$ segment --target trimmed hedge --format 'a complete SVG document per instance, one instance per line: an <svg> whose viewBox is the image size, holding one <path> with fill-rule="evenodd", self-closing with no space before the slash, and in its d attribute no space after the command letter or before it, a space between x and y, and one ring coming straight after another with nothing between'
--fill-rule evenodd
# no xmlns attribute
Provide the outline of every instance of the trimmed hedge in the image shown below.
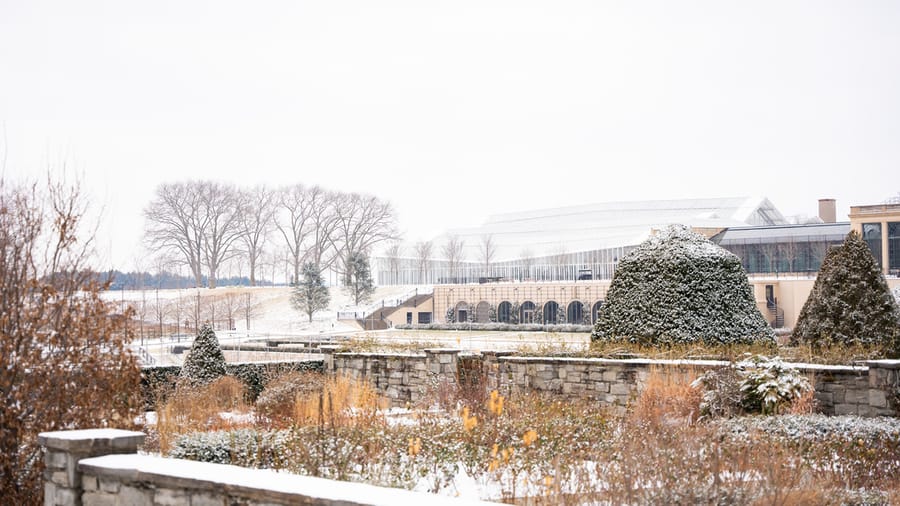
<svg viewBox="0 0 900 506"><path fill-rule="evenodd" d="M309 360L307 361L277 362L261 362L230 364L226 364L226 374L237 378L247 387L248 402L254 402L270 381L285 373L294 371L303 372L324 372L324 362L320 360ZM175 387L181 372L181 366L150 366L141 369L141 386L145 409L154 409L159 396L164 395Z"/></svg>

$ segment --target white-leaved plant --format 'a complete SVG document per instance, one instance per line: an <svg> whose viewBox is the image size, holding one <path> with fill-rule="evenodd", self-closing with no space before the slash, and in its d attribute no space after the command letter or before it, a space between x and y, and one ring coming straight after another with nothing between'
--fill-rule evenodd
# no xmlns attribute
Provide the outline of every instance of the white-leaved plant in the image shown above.
<svg viewBox="0 0 900 506"><path fill-rule="evenodd" d="M755 355L746 358L725 368L708 371L692 383L694 388L704 387L701 403L701 413L705 416L734 416L740 411L774 414L780 413L794 401L812 388L808 380L795 368L788 366L778 357L771 358Z"/></svg>

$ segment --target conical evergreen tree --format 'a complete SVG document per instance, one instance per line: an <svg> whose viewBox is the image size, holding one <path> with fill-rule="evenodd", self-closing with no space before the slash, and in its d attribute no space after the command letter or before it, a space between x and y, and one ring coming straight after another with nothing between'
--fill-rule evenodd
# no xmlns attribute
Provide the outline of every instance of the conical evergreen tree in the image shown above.
<svg viewBox="0 0 900 506"><path fill-rule="evenodd" d="M853 231L846 238L843 244L828 251L811 292L801 311L792 335L792 341L816 345L837 343L852 344L880 344L886 346L889 354L900 354L900 311L874 258L865 242L857 232Z"/></svg>
<svg viewBox="0 0 900 506"><path fill-rule="evenodd" d="M303 265L302 274L302 278L294 288L291 298L291 303L294 308L306 314L311 323L315 312L320 310L327 309L330 302L330 294L319 271L313 263L307 263Z"/></svg>
<svg viewBox="0 0 900 506"><path fill-rule="evenodd" d="M638 342L648 344L670 344L700 342L711 344L724 344L757 342L774 343L774 333L757 308L749 282L738 257L683 226L671 226L643 243L620 261L591 336L593 340Z"/></svg>
<svg viewBox="0 0 900 506"><path fill-rule="evenodd" d="M183 364L180 375L180 381L186 382L191 385L204 385L212 382L226 374L226 362L215 333L209 324L203 324Z"/></svg>

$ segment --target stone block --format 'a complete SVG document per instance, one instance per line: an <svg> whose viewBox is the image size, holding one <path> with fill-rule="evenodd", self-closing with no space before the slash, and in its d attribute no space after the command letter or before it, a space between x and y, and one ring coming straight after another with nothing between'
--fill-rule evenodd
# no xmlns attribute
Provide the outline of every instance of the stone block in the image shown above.
<svg viewBox="0 0 900 506"><path fill-rule="evenodd" d="M153 491L151 490L123 484L120 489L119 494L119 503L131 506L153 506Z"/></svg>
<svg viewBox="0 0 900 506"><path fill-rule="evenodd" d="M848 404L861 404L868 405L869 401L869 394L867 389L863 390L854 389L852 390L847 390L845 394L844 402Z"/></svg>
<svg viewBox="0 0 900 506"><path fill-rule="evenodd" d="M444 353L442 353L438 355L438 362L442 364L448 364L452 363L454 358L456 354Z"/></svg>
<svg viewBox="0 0 900 506"><path fill-rule="evenodd" d="M98 480L96 476L88 475L82 475L81 480L81 486L84 491L95 491L99 490L99 485Z"/></svg>
<svg viewBox="0 0 900 506"><path fill-rule="evenodd" d="M159 506L190 506L190 496L186 490L178 490L166 488L155 489L153 504Z"/></svg>
<svg viewBox="0 0 900 506"><path fill-rule="evenodd" d="M877 389L870 389L868 393L868 404L873 407L878 408L884 408L888 407L888 403L886 394L883 390Z"/></svg>
<svg viewBox="0 0 900 506"><path fill-rule="evenodd" d="M822 407L833 407L834 401L834 394L831 392L826 392L816 391L814 397Z"/></svg>
<svg viewBox="0 0 900 506"><path fill-rule="evenodd" d="M616 382L618 379L618 372L614 370L604 370L602 373L602 377L603 381L610 382Z"/></svg>
<svg viewBox="0 0 900 506"><path fill-rule="evenodd" d="M91 491L89 492L85 492L82 496L82 502L83 506L118 506L117 501L117 495L108 494L98 491Z"/></svg>
<svg viewBox="0 0 900 506"><path fill-rule="evenodd" d="M603 379L603 373L599 371L590 371L588 375L588 380L593 381L602 381Z"/></svg>
<svg viewBox="0 0 900 506"><path fill-rule="evenodd" d="M49 469L65 469L67 464L67 453L59 451L47 450L47 451L44 457L45 466Z"/></svg>
<svg viewBox="0 0 900 506"><path fill-rule="evenodd" d="M121 483L118 479L99 476L99 489L104 492L111 493L118 493L121 487Z"/></svg>
<svg viewBox="0 0 900 506"><path fill-rule="evenodd" d="M857 405L843 403L841 404L836 404L834 407L834 415L856 415L858 411L857 410Z"/></svg>
<svg viewBox="0 0 900 506"><path fill-rule="evenodd" d="M610 388L609 392L614 395L621 396L627 396L630 392L630 388L626 384L619 382L610 385Z"/></svg>
<svg viewBox="0 0 900 506"><path fill-rule="evenodd" d="M224 506L226 502L224 497L221 495L208 492L196 492L191 495L191 506Z"/></svg>
<svg viewBox="0 0 900 506"><path fill-rule="evenodd" d="M45 481L43 486L44 492L44 506L54 506L56 487L52 482Z"/></svg>
<svg viewBox="0 0 900 506"><path fill-rule="evenodd" d="M75 505L79 494L77 494L75 489L58 487L55 489L54 500L54 504L67 506L71 505Z"/></svg>
<svg viewBox="0 0 900 506"><path fill-rule="evenodd" d="M68 473L65 471L51 471L47 470L49 471L45 471L45 478L48 479L55 484L64 487L72 487L74 484L69 481L68 477Z"/></svg>

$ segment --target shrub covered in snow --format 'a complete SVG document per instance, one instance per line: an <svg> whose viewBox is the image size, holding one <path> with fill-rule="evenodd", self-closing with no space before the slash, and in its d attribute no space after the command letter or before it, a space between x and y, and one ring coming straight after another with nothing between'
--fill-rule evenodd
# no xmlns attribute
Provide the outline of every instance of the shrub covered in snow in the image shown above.
<svg viewBox="0 0 900 506"><path fill-rule="evenodd" d="M704 391L700 408L703 416L733 416L741 412L771 414L783 412L794 401L813 388L807 379L796 369L788 366L778 357L771 358L755 355L723 368L707 371L694 382L694 387L703 387Z"/></svg>
<svg viewBox="0 0 900 506"><path fill-rule="evenodd" d="M882 273L868 247L859 234L853 230L841 246L829 250L823 262L810 295L800 313L791 340L816 346L835 343L846 344L879 345L885 347L888 354L895 355L900 354L900 310L889 289Z"/></svg>
<svg viewBox="0 0 900 506"><path fill-rule="evenodd" d="M210 383L222 376L226 375L226 364L224 356L215 333L209 324L203 324L182 366L179 381L194 385L202 385Z"/></svg>
<svg viewBox="0 0 900 506"><path fill-rule="evenodd" d="M592 335L593 340L638 342L649 344L672 344L696 342L729 344L759 342L774 343L774 333L758 311L748 279L737 257L683 226L671 226L648 240L626 256L619 264Z"/></svg>
<svg viewBox="0 0 900 506"><path fill-rule="evenodd" d="M290 431L260 431L252 429L239 429L235 430L187 434L178 438L168 456L175 458L222 464L231 464L250 467L263 468L279 467L278 463L286 459L290 438Z"/></svg>
<svg viewBox="0 0 900 506"><path fill-rule="evenodd" d="M900 285L899 285L893 289L892 293L897 304L900 305Z"/></svg>

